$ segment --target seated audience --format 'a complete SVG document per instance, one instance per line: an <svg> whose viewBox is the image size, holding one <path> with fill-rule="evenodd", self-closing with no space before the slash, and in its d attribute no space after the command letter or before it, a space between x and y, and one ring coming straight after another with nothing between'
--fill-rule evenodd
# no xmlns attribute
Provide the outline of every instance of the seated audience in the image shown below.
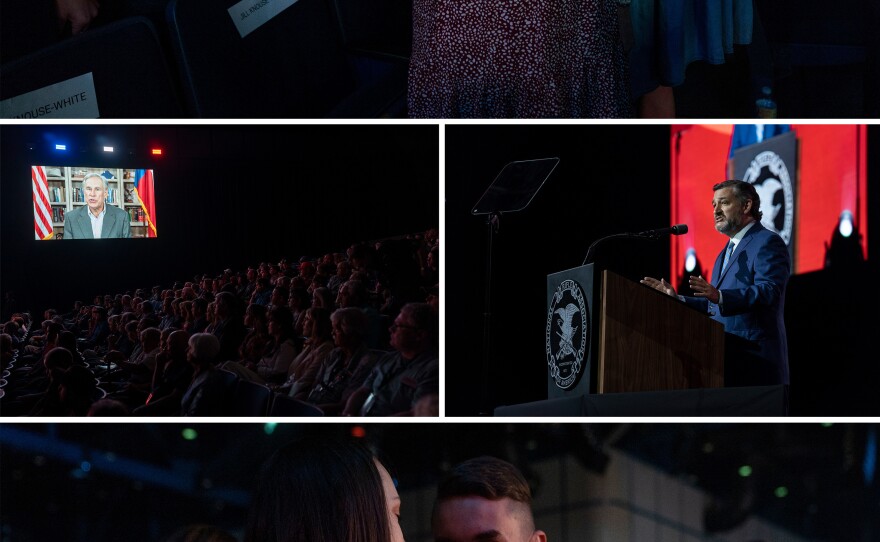
<svg viewBox="0 0 880 542"><path fill-rule="evenodd" d="M302 256L295 265L262 263L249 269L249 275L270 284L268 306L254 304L243 311L249 293L243 276L227 269L217 276L198 274L191 282L177 281L170 287L153 286L123 293L95 295L93 305L74 304L74 310L62 317L53 308L41 312L43 325L31 333L32 322L28 311L14 313L8 322L0 323L4 333L0 339L3 368L11 368L4 389L3 415L228 415L232 407L228 376L214 369L229 360L239 360L239 375L267 385L278 393L316 404L331 415L341 414L355 390L401 384L409 391L414 383L406 377L395 378L396 367L367 382L377 360L387 353L372 348L375 344L388 345L387 338L376 342L370 314L381 317L375 321L384 329L391 314L379 315L376 294L363 286L377 276L388 286L417 262L417 243L376 241L351 245L349 259L341 252L329 252L317 258ZM439 400L429 387L412 395L405 413L436 413ZM391 289L395 303L386 304L383 310L390 311L398 303L420 301L417 291ZM325 286L334 268L343 308L335 311L332 290ZM411 253L377 257L373 248L393 246ZM357 397L346 413L365 410L378 414L372 399L355 408ZM393 333L405 336L407 331L399 321ZM418 363L402 355L410 371ZM395 334L394 355L403 354ZM201 333L191 334L175 326L186 326ZM102 395L107 399L90 408Z"/></svg>

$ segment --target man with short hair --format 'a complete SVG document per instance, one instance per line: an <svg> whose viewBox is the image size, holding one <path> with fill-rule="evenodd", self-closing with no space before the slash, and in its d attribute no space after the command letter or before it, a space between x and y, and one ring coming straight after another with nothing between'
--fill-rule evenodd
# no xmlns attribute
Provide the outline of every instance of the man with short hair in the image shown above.
<svg viewBox="0 0 880 542"><path fill-rule="evenodd" d="M491 541L518 542L547 542L547 536L543 531L535 529L531 505L531 491L525 479L515 466L498 458L484 456L468 460L456 466L439 485L432 520L432 526L435 542L468 542Z"/></svg>
<svg viewBox="0 0 880 542"><path fill-rule="evenodd" d="M108 194L107 180L101 175L97 173L89 173L83 178L82 187L86 205L72 210L64 215L64 240L71 239L127 238L131 238L130 219L129 214L122 209L106 202Z"/></svg>
<svg viewBox="0 0 880 542"><path fill-rule="evenodd" d="M718 256L709 282L701 276L690 276L689 283L693 295L679 297L673 287L663 279L645 277L641 283L681 300L725 326L725 350L724 383L726 387L749 386L790 385L787 340L784 320L785 291L792 270L788 247L777 233L763 226L760 195L752 184L738 180L727 180L713 186L712 206L716 230L729 240Z"/></svg>
<svg viewBox="0 0 880 542"><path fill-rule="evenodd" d="M416 402L424 396L439 393L438 331L439 326L437 313L426 303L409 303L402 308L390 329L391 335L390 343L394 350L381 358L362 385L349 399L343 414L370 416L412 415Z"/></svg>

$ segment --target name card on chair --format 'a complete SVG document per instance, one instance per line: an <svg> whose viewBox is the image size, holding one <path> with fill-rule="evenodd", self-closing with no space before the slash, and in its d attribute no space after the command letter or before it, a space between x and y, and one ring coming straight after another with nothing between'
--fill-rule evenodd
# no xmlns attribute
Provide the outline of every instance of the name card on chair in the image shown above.
<svg viewBox="0 0 880 542"><path fill-rule="evenodd" d="M4 118L28 119L47 118L100 118L97 99L92 73L85 74L7 99L0 102L0 115Z"/></svg>
<svg viewBox="0 0 880 542"><path fill-rule="evenodd" d="M298 1L299 0L242 0L228 9L230 15L242 38L249 34L267 22Z"/></svg>

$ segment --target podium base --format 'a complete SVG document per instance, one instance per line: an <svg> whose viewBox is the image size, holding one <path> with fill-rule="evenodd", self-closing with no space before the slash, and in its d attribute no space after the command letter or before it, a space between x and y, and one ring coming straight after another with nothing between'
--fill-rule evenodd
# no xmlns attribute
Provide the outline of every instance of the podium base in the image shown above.
<svg viewBox="0 0 880 542"><path fill-rule="evenodd" d="M650 417L696 417L787 416L787 387L783 385L725 388L713 388L682 390L581 395L499 407L494 410L494 417L578 417L622 417L627 416Z"/></svg>

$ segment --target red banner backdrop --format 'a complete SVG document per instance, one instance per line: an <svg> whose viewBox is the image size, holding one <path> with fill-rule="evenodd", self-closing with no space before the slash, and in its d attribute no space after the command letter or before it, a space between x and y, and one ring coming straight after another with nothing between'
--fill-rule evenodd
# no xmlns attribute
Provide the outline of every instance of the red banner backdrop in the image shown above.
<svg viewBox="0 0 880 542"><path fill-rule="evenodd" d="M863 125L791 125L798 141L798 164L795 209L795 248L794 273L803 273L823 268L826 246L830 243L841 213L845 210L852 211L855 226L862 236L862 250L867 259L867 127ZM684 273L684 263L688 249L694 249L704 276L708 277L715 260L727 240L715 230L711 207L712 185L725 179L733 125L672 125L671 130L671 222L689 225L689 234L672 237L670 277L676 286Z"/></svg>

